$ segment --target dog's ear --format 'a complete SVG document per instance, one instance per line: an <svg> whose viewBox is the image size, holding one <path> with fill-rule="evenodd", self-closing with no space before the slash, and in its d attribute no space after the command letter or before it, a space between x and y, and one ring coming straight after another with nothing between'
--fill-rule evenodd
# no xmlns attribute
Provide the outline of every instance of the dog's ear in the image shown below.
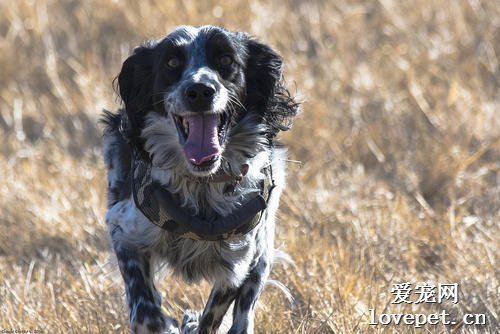
<svg viewBox="0 0 500 334"><path fill-rule="evenodd" d="M145 113L153 108L152 103L153 71L153 49L149 46L141 46L135 48L132 55L127 58L124 62L121 70L118 76L118 88L119 94L124 103L129 121L132 127L142 128Z"/></svg>
<svg viewBox="0 0 500 334"><path fill-rule="evenodd" d="M266 45L249 38L247 41L248 55L246 74L247 90L247 99L253 104L252 107L262 107L266 105L269 99L273 95L276 85L280 81L282 73L282 59L276 52Z"/></svg>
<svg viewBox="0 0 500 334"><path fill-rule="evenodd" d="M247 43L248 56L246 72L246 81L247 91L246 106L248 110L261 114L264 120L267 124L273 138L278 131L285 131L291 128L292 122L292 118L297 114L299 105L293 98L284 85L282 77L282 66L283 62L281 56L271 48L264 44L248 38Z"/></svg>

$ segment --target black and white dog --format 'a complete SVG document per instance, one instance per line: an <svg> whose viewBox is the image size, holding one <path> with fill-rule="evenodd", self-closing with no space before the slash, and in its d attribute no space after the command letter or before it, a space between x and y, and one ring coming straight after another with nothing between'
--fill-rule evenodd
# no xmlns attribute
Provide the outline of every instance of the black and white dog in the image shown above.
<svg viewBox="0 0 500 334"><path fill-rule="evenodd" d="M255 304L264 286L276 253L273 247L276 213L282 188L285 182L285 149L276 143L276 133L290 128L292 119L297 113L298 105L289 94L282 81L282 58L269 47L244 34L213 26L195 27L181 26L163 39L148 42L137 48L124 63L118 78L119 93L126 107L115 114L106 112L103 120L105 124L103 152L108 172L108 207L106 222L126 289L132 333L216 333L228 309L233 302L233 323L228 333L252 333ZM161 297L154 285L155 269L166 263L172 271L192 283L204 278L214 284L203 313L187 312L180 330L176 321L161 312Z"/></svg>

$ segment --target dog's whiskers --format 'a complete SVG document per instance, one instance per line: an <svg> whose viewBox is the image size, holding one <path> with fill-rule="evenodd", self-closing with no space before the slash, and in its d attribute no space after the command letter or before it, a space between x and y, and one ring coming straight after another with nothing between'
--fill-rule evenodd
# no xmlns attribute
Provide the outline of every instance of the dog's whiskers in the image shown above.
<svg viewBox="0 0 500 334"><path fill-rule="evenodd" d="M246 109L245 107L238 98L238 97L233 94L235 93L230 92L228 95L230 103L233 103L240 107L245 111L246 111Z"/></svg>

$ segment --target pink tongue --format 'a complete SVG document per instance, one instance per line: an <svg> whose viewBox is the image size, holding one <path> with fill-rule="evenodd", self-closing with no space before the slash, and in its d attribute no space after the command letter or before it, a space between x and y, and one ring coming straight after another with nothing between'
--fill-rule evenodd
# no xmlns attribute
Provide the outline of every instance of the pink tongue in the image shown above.
<svg viewBox="0 0 500 334"><path fill-rule="evenodd" d="M191 162L195 164L201 164L204 162L208 161L214 156L220 154L221 150L218 138L218 116L213 114L208 115L204 115L184 116L185 120L189 123L189 133L183 148L186 158Z"/></svg>

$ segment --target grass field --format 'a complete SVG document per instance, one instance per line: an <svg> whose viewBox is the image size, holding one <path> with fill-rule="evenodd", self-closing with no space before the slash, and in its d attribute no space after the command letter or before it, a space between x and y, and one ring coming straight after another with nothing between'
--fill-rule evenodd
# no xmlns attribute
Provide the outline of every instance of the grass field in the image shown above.
<svg viewBox="0 0 500 334"><path fill-rule="evenodd" d="M295 298L294 306L272 285L264 291L257 313L256 333L497 333L500 327L500 6L498 1L464 0L292 1L234 1L223 4L191 1L4 1L0 1L0 320L0 334L20 330L42 333L128 333L128 317L118 270L106 263L110 254L103 218L106 200L104 167L100 155L100 130L97 123L102 109L116 110L120 104L111 85L130 49L147 38L159 37L180 24L219 24L234 30L247 31L274 46L285 57L285 77L292 91L304 102L293 129L281 137L290 148L290 162L288 187L283 197L277 232L277 245L291 255L296 265L276 266L271 276L287 285ZM404 283L459 283L459 303L391 304L393 284ZM158 281L168 312L179 318L185 308L200 309L208 297L209 285L189 286L171 277ZM454 325L427 325L419 329L407 325L369 326L369 308L381 313L436 313L445 310L458 323ZM458 321L466 313L485 314L487 324L477 327Z"/></svg>

